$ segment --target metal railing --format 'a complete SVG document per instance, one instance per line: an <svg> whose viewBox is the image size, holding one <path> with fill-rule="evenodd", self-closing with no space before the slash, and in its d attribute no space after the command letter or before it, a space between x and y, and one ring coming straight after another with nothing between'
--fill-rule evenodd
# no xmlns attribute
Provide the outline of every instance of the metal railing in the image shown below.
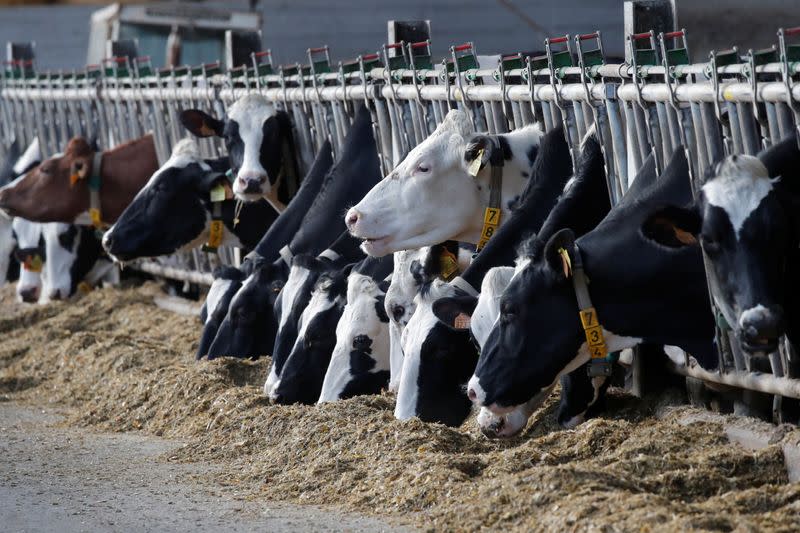
<svg viewBox="0 0 800 533"><path fill-rule="evenodd" d="M435 64L430 54L430 42L385 44L379 52L332 65L327 47L307 49L308 63L273 67L269 50L252 55L252 65L223 72L218 64L153 70L147 58L112 60L76 73L36 73L25 64L8 64L0 81L1 142L7 146L14 138L27 143L38 134L46 156L59 151L73 134L96 137L104 149L152 130L161 163L184 133L177 118L182 109L194 107L219 115L242 95L257 91L291 115L303 170L309 166L317 149L329 138L335 155L340 152L357 104L367 105L372 115L382 169L386 174L435 129L450 108L467 111L477 132L501 133L539 121L545 130L563 124L574 159L582 139L593 125L603 148L611 201L618 202L640 165L652 152L659 170L679 146L685 147L694 191L699 190L704 171L720 157L737 153L755 154L791 134L800 124L800 46L789 41L800 36L800 27L778 31L777 46L742 54L736 49L710 53L709 62L691 63L685 30L656 35L652 31L626 36L631 63L606 64L600 32L547 39L543 56L478 57L473 43L450 47L450 56ZM779 412L781 395L800 399L800 389L790 363L797 356L788 348L770 356L772 375L750 373L750 361L729 338L730 331L719 330L721 372L704 372L685 361L676 371L724 386L735 386L774 394ZM209 283L212 266L236 260L229 249L212 258L197 250L160 264L145 261L138 266L147 272L195 283ZM220 139L201 140L202 155L210 157L224 153Z"/></svg>

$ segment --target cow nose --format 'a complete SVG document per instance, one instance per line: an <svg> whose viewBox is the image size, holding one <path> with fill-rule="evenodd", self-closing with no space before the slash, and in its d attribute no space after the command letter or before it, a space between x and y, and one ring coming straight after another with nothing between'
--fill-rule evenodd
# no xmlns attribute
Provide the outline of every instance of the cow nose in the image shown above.
<svg viewBox="0 0 800 533"><path fill-rule="evenodd" d="M274 404L284 404L284 397L283 395L279 393L274 393L276 394L271 395L271 398Z"/></svg>
<svg viewBox="0 0 800 533"><path fill-rule="evenodd" d="M352 208L348 212L345 219L346 224L349 229L356 225L361 215L356 209Z"/></svg>
<svg viewBox="0 0 800 533"><path fill-rule="evenodd" d="M247 173L241 173L238 177L243 187L245 193L260 193L262 186L268 177L264 174L250 172Z"/></svg>
<svg viewBox="0 0 800 533"><path fill-rule="evenodd" d="M30 287L22 289L19 293L21 298L23 302L28 303L35 303L38 299L38 295L39 291L37 287Z"/></svg>
<svg viewBox="0 0 800 533"><path fill-rule="evenodd" d="M779 306L774 306L769 308L760 305L743 312L740 318L740 328L742 339L749 350L757 350L762 349L765 351L771 351L777 343L777 339L783 332L783 309Z"/></svg>
<svg viewBox="0 0 800 533"><path fill-rule="evenodd" d="M474 402L477 400L477 394L473 388L469 388L467 394L469 399Z"/></svg>

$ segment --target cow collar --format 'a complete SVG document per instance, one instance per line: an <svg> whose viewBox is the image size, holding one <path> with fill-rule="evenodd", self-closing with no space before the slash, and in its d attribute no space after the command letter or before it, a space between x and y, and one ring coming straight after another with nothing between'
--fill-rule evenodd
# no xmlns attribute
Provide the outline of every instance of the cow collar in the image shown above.
<svg viewBox="0 0 800 533"><path fill-rule="evenodd" d="M578 304L580 321L582 326L591 358L588 368L589 375L593 377L602 376L611 376L612 366L616 354L609 355L605 341L603 331L597 312L592 303L588 288L588 280L583 267L581 252L577 244L574 244L573 255L564 248L559 249L565 276L572 278L572 282Z"/></svg>
<svg viewBox="0 0 800 533"><path fill-rule="evenodd" d="M101 175L103 152L98 151L94 153L91 173L87 181L87 185L89 190L89 213L92 226L96 229L102 231L107 229L108 225L102 222L102 217L100 191L102 179Z"/></svg>
<svg viewBox="0 0 800 533"><path fill-rule="evenodd" d="M491 169L490 186L490 194L489 205L485 208L484 215L483 225L480 238L476 248L476 254L485 246L496 231L499 225L501 216L501 200L504 159L503 150L490 138L491 146L490 151L489 164ZM476 169L471 165L470 168L470 173L476 176L480 166ZM483 149L480 150L476 159L479 161L483 159Z"/></svg>
<svg viewBox="0 0 800 533"><path fill-rule="evenodd" d="M228 173L219 175L221 179L210 189L211 215L211 220L209 230L209 237L206 243L202 245L202 250L208 253L217 253L223 241L225 228L222 216L222 203L227 200L233 198L233 194L229 180ZM239 221L239 213L241 209L240 203L237 202L233 222L235 228Z"/></svg>

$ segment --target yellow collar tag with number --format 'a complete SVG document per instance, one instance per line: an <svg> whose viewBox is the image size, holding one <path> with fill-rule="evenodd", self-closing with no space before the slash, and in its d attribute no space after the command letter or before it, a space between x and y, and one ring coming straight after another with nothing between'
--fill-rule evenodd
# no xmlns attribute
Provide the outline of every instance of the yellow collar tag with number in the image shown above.
<svg viewBox="0 0 800 533"><path fill-rule="evenodd" d="M100 210L97 208L90 208L89 211L90 219L93 226L98 229L102 229L102 223Z"/></svg>
<svg viewBox="0 0 800 533"><path fill-rule="evenodd" d="M495 208L487 207L485 210L483 226L479 242L476 249L479 251L487 244L489 240L494 234L496 232L500 222L501 214L501 208Z"/></svg>
<svg viewBox="0 0 800 533"><path fill-rule="evenodd" d="M585 335L591 358L594 359L606 359L608 352L603 333L603 329L599 322L596 311L594 307L579 310L580 319Z"/></svg>
<svg viewBox="0 0 800 533"><path fill-rule="evenodd" d="M41 255L35 254L37 255L30 255L26 256L23 266L24 270L29 272L38 273L42 271L43 265L43 261Z"/></svg>
<svg viewBox="0 0 800 533"><path fill-rule="evenodd" d="M207 247L217 249L222 243L224 230L224 226L222 220L212 220L210 224L209 232L209 236L207 244Z"/></svg>

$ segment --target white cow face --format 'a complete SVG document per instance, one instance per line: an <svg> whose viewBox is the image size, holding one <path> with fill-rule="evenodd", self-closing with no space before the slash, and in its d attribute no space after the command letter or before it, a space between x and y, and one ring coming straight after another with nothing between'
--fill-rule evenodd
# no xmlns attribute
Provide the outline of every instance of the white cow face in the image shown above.
<svg viewBox="0 0 800 533"><path fill-rule="evenodd" d="M27 303L34 303L39 301L42 293L42 283L43 251L40 245L40 241L42 233L42 224L15 217L13 223L13 227L17 240L17 254L21 267L16 292L18 300Z"/></svg>
<svg viewBox="0 0 800 533"><path fill-rule="evenodd" d="M380 284L370 277L357 273L351 273L348 279L347 304L336 328L336 345L325 378L319 402L327 402L363 394L375 394L387 386L389 379L390 362L389 345L389 319L384 310L384 301L385 293Z"/></svg>
<svg viewBox="0 0 800 533"><path fill-rule="evenodd" d="M273 188L278 178L278 167L269 170L264 167L280 163L282 135L286 135L285 125L280 123L272 103L261 94L249 94L236 101L231 107L225 120L219 120L196 108L181 112L181 121L190 132L199 137L219 136L224 139L230 160L231 170L235 176L233 191L238 198L247 201L255 201L263 197L273 201L276 197Z"/></svg>
<svg viewBox="0 0 800 533"><path fill-rule="evenodd" d="M469 233L480 232L482 221L473 215L481 209L482 199L474 177L469 174L464 154L472 127L466 115L456 110L450 112L433 134L413 149L403 161L355 206L349 210L345 218L349 230L356 237L365 240L361 248L369 255L382 256L395 251L418 248L447 240L470 240L460 237Z"/></svg>
<svg viewBox="0 0 800 533"><path fill-rule="evenodd" d="M81 234L77 227L70 224L52 223L42 224L42 233L44 238L47 261L45 265L45 270L49 288L49 298L55 300L69 297L72 290L72 268L78 256L78 248L80 244Z"/></svg>

